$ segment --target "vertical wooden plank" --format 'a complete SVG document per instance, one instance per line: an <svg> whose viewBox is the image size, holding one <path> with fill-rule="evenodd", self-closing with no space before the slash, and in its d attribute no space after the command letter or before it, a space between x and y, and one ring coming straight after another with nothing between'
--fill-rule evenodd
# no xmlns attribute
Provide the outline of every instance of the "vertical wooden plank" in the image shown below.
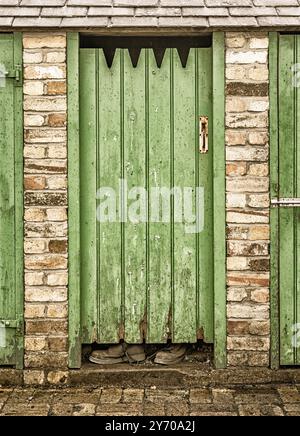
<svg viewBox="0 0 300 436"><path fill-rule="evenodd" d="M226 316L226 233L225 228L226 224L225 185L225 87L225 53L224 32L215 32L213 35L213 146L214 168L214 288L215 310L214 346L215 364L216 368L225 368L227 365L227 339Z"/></svg>
<svg viewBox="0 0 300 436"><path fill-rule="evenodd" d="M296 240L295 253L295 262L296 284L296 308L295 312L296 320L296 324L300 325L300 208L295 209L295 236ZM296 112L295 152L296 156L295 167L296 174L295 181L296 185L295 190L295 194L297 198L300 198L300 80L298 76L297 86L295 90L296 94L295 108ZM295 61L299 69L300 63L300 35L298 35L294 38L296 38L295 49L296 47ZM298 339L299 346L296 350L296 365L300 365L300 342Z"/></svg>
<svg viewBox="0 0 300 436"><path fill-rule="evenodd" d="M97 83L98 73L98 52L94 49L85 49L80 51L80 146L80 226L81 270L81 311L82 323L81 334L83 343L91 343L96 341L98 336L98 311L97 250L97 217L96 210L97 202L96 197L98 188L96 175L97 169L98 123L97 113L100 96Z"/></svg>
<svg viewBox="0 0 300 436"><path fill-rule="evenodd" d="M118 343L122 332L121 308L122 304L121 297L122 288L121 265L121 225L119 221L119 196L121 173L121 110L120 80L121 70L120 66L121 58L120 50L117 50L112 67L108 67L103 51L99 49L99 72L98 79L99 83L97 120L98 126L98 151L97 160L98 172L97 177L98 189L108 187L109 191L101 200L111 199L113 208L115 212L107 222L98 223L98 266L100 274L98 286L99 298L99 325L98 342L103 343Z"/></svg>
<svg viewBox="0 0 300 436"><path fill-rule="evenodd" d="M15 155L14 146L14 79L7 79L0 89L0 106L5 109L0 111L0 124L1 128L0 143L1 162L0 171L0 184L1 188L0 203L0 210L1 214L0 223L0 290L0 319L15 319L16 314L15 287L15 276L14 259L15 249L14 216L15 198L14 191L15 187L14 164ZM14 70L13 60L14 44L13 35L6 35L0 38L0 64L9 71Z"/></svg>
<svg viewBox="0 0 300 436"><path fill-rule="evenodd" d="M174 185L179 188L183 194L184 187L190 187L195 191L195 114L195 67L196 49L191 49L186 67L183 69L177 50L173 50L174 79L173 83L174 103ZM173 311L173 343L195 343L197 339L197 323L196 316L197 312L196 297L196 234L188 234L185 223L176 222L176 209L180 203L180 199L175 199L173 220L174 218L174 278ZM193 196L193 210L195 213L195 196Z"/></svg>
<svg viewBox="0 0 300 436"><path fill-rule="evenodd" d="M212 48L205 49L203 48L197 50L198 58L196 67L198 94L196 126L196 161L197 165L196 178L196 186L204 188L204 209L203 213L204 223L204 227L197 237L197 248L199 260L198 280L199 280L198 289L199 297L198 301L199 307L199 315L197 326L198 336L203 338L206 343L213 343L214 339L214 275L213 264L214 260L213 249L213 149L212 140L210 142L208 154L199 154L199 116L207 116L209 120L209 138L212 139L213 129L212 96Z"/></svg>
<svg viewBox="0 0 300 436"><path fill-rule="evenodd" d="M142 50L137 67L133 68L128 50L124 52L124 155L125 177L128 184L128 192L130 199L128 209L132 216L125 226L125 245L124 249L125 267L125 335L127 343L142 343L146 325L147 292L146 287L146 263L147 259L146 252L146 224L142 222L143 205L139 211L138 205L135 212L139 215L137 224L131 222L134 214L134 198L142 200L143 194L136 197L134 192L130 193L133 188L146 188L146 136L147 132L146 123L146 108L145 93L146 85L145 75L147 51Z"/></svg>
<svg viewBox="0 0 300 436"><path fill-rule="evenodd" d="M278 115L278 61L278 35L275 31L269 34L270 42L270 57L269 55L270 74L270 159L271 199L278 199L279 195L279 156L278 143L279 139L278 128L279 124ZM272 369L278 369L280 365L279 360L279 272L279 212L278 208L271 208L271 294L270 298L271 310L271 365Z"/></svg>
<svg viewBox="0 0 300 436"><path fill-rule="evenodd" d="M23 84L19 84L14 90L14 126L15 158L14 162L15 168L15 253L15 281L16 303L16 318L17 322L16 337L16 369L23 369L24 351L24 282L23 278L24 270L24 258L23 254L24 240L23 215L23 173L24 175L23 163ZM14 33L14 66L22 66L23 50L22 33Z"/></svg>
<svg viewBox="0 0 300 436"><path fill-rule="evenodd" d="M159 205L150 198L150 216L155 221L150 223L149 255L150 259L148 276L149 275L148 323L148 343L165 343L171 332L172 295L171 284L171 244L170 223L171 215L170 200L164 203L162 199ZM158 189L162 188L171 189L170 166L170 127L171 123L170 102L170 72L171 50L166 51L162 65L158 69L152 49L149 54L149 170L149 187ZM158 207L160 211L159 218L160 222L156 222L155 215ZM161 222L163 212L165 216L165 222Z"/></svg>
<svg viewBox="0 0 300 436"><path fill-rule="evenodd" d="M0 93L0 106L2 109L0 112L0 151L1 155L0 170L0 320L10 322L10 325L5 328L5 347L0 347L0 364L7 365L12 365L16 363L16 295L20 290L16 288L16 265L15 260L16 238L15 229L16 231L15 214L16 201L15 194L16 184L14 163L15 161L15 142L14 83L14 79L6 78L6 80L1 82ZM14 39L13 34L0 35L0 60L1 70L12 71L14 68Z"/></svg>
<svg viewBox="0 0 300 436"><path fill-rule="evenodd" d="M69 364L70 368L80 368L81 364L81 346L80 323L80 306L81 302L80 295L80 202L79 198L80 194L80 168L79 164L80 160L79 125L79 37L78 33L68 33L67 38L68 100L68 169L69 221Z"/></svg>
<svg viewBox="0 0 300 436"><path fill-rule="evenodd" d="M280 40L279 65L280 76L279 79L280 84L279 101L279 124L280 128L279 137L279 197L291 198L295 196L295 173L294 168L295 146L295 90L292 80L292 67L295 61L294 53L295 43L295 37L290 35L281 35ZM292 345L292 330L295 323L295 272L293 267L294 263L295 234L294 231L294 208L281 208L279 212L280 218L280 317L281 346L280 347L281 365L290 365L294 364L295 350Z"/></svg>

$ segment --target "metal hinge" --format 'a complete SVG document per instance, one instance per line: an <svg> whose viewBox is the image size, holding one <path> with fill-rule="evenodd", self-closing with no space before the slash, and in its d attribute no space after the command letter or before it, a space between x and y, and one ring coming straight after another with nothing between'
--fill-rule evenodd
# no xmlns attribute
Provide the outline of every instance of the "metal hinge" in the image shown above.
<svg viewBox="0 0 300 436"><path fill-rule="evenodd" d="M18 323L19 325L18 321L14 320L0 320L0 325L1 327L12 328L18 328Z"/></svg>
<svg viewBox="0 0 300 436"><path fill-rule="evenodd" d="M209 121L207 116L202 116L200 117L199 128L200 144L200 148L199 150L201 154L207 154L209 149Z"/></svg>
<svg viewBox="0 0 300 436"><path fill-rule="evenodd" d="M300 207L300 198L281 198L279 199L275 199L271 200L271 203L272 207Z"/></svg>
<svg viewBox="0 0 300 436"><path fill-rule="evenodd" d="M14 70L10 71L8 71L4 73L6 78L10 78L15 80L16 87L17 86L22 86L22 66L20 65L16 65Z"/></svg>

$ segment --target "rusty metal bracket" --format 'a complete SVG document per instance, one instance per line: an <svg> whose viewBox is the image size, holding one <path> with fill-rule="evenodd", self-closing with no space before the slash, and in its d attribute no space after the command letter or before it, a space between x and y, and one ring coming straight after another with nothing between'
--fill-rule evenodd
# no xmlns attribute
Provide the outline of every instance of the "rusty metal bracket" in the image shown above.
<svg viewBox="0 0 300 436"><path fill-rule="evenodd" d="M279 199L272 199L271 202L271 206L274 207L300 207L300 198L281 198Z"/></svg>
<svg viewBox="0 0 300 436"><path fill-rule="evenodd" d="M209 150L209 120L207 116L201 116L199 122L199 130L200 144L200 148L199 150L201 154L207 154Z"/></svg>

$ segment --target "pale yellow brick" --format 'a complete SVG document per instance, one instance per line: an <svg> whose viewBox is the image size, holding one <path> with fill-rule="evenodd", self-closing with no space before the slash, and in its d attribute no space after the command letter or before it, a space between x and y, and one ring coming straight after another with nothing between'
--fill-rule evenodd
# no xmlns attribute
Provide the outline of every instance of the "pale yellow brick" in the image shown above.
<svg viewBox="0 0 300 436"><path fill-rule="evenodd" d="M25 292L25 298L27 302L41 302L45 303L54 302L65 302L67 299L67 289L63 288L55 287L56 288L49 287L45 287L39 286L41 287L26 287Z"/></svg>
<svg viewBox="0 0 300 436"><path fill-rule="evenodd" d="M250 40L249 44L250 48L255 49L267 49L269 46L269 38L250 38Z"/></svg>
<svg viewBox="0 0 300 436"><path fill-rule="evenodd" d="M25 113L24 118L24 126L27 127L40 127L44 125L45 123L45 117L41 115L30 115Z"/></svg>
<svg viewBox="0 0 300 436"><path fill-rule="evenodd" d="M47 216L47 220L50 221L57 222L66 221L67 217L67 210L64 208L53 208L51 209L47 209L46 212Z"/></svg>
<svg viewBox="0 0 300 436"><path fill-rule="evenodd" d="M244 194L228 193L227 196L226 201L227 199L227 207L238 208L244 208L246 205L246 195Z"/></svg>
<svg viewBox="0 0 300 436"><path fill-rule="evenodd" d="M68 308L67 304L49 304L47 308L47 317L52 318L66 318L68 315Z"/></svg>
<svg viewBox="0 0 300 436"><path fill-rule="evenodd" d="M24 156L25 158L38 159L42 159L46 157L46 147L44 146L34 145L36 146L30 145L25 145L24 150Z"/></svg>
<svg viewBox="0 0 300 436"><path fill-rule="evenodd" d="M29 303L25 304L25 318L27 319L44 318L45 316L45 307L44 305L36 304L27 304Z"/></svg>
<svg viewBox="0 0 300 436"><path fill-rule="evenodd" d="M268 143L269 137L268 132L264 131L262 132L258 131L254 131L254 132L249 133L249 143L252 145L265 145Z"/></svg>
<svg viewBox="0 0 300 436"><path fill-rule="evenodd" d="M25 284L29 286L38 286L43 284L44 282L44 273L42 272L25 272Z"/></svg>
<svg viewBox="0 0 300 436"><path fill-rule="evenodd" d="M247 99L240 97L236 98L228 98L226 104L226 111L229 112L244 112L248 110L248 103Z"/></svg>
<svg viewBox="0 0 300 436"><path fill-rule="evenodd" d="M252 194L248 196L247 203L249 207L256 208L268 208L270 205L270 198L269 194Z"/></svg>
<svg viewBox="0 0 300 436"><path fill-rule="evenodd" d="M45 240L37 239L26 239L24 245L25 253L44 253L48 251L48 245L46 241Z"/></svg>
<svg viewBox="0 0 300 436"><path fill-rule="evenodd" d="M25 336L25 349L28 351L32 351L36 352L45 350L46 348L47 350L47 341L45 337L31 337L27 336L26 338Z"/></svg>
<svg viewBox="0 0 300 436"><path fill-rule="evenodd" d="M41 51L25 50L24 49L23 56L23 60L24 64L37 64L42 63L43 59L43 54Z"/></svg>
<svg viewBox="0 0 300 436"><path fill-rule="evenodd" d="M53 65L46 66L42 65L28 65L30 66L25 66L24 71L24 76L25 80L28 79L34 79L32 80L39 79L61 79L66 78L66 70L65 66Z"/></svg>
<svg viewBox="0 0 300 436"><path fill-rule="evenodd" d="M247 77L247 70L244 66L240 66L237 65L233 66L228 66L226 69L226 76L227 80L238 81L245 81L245 80Z"/></svg>
<svg viewBox="0 0 300 436"><path fill-rule="evenodd" d="M60 48L66 48L66 35L55 34L48 32L47 33L35 34L33 33L29 34L25 34L23 38L23 45L25 49L51 48L55 49Z"/></svg>
<svg viewBox="0 0 300 436"><path fill-rule="evenodd" d="M256 81L260 82L259 81L265 82L268 80L269 76L269 72L267 67L265 66L263 66L255 65L248 70L248 76L250 80Z"/></svg>
<svg viewBox="0 0 300 436"><path fill-rule="evenodd" d="M45 221L46 217L46 211L45 209L33 208L26 208L25 211L25 221L31 222L29 221L36 222L41 222Z"/></svg>
<svg viewBox="0 0 300 436"><path fill-rule="evenodd" d="M65 144L61 145L53 145L49 146L48 151L48 156L50 159L55 158L59 159L63 159L67 158L67 148ZM66 139L65 137L65 133L64 132L62 139Z"/></svg>
<svg viewBox="0 0 300 436"><path fill-rule="evenodd" d="M242 35L240 33L236 35L229 35L226 39L226 46L229 48L241 48L245 46L246 42L246 38Z"/></svg>
<svg viewBox="0 0 300 436"><path fill-rule="evenodd" d="M48 189L53 190L61 190L66 189L67 185L67 177L65 176L48 176L46 180Z"/></svg>
<svg viewBox="0 0 300 436"><path fill-rule="evenodd" d="M36 81L28 81L24 83L24 94L26 95L35 96L39 96L43 95L44 91L44 85L42 82Z"/></svg>
<svg viewBox="0 0 300 436"><path fill-rule="evenodd" d="M32 385L34 386L43 385L45 381L45 372L42 370L25 370L24 373L24 384L29 386Z"/></svg>
<svg viewBox="0 0 300 436"><path fill-rule="evenodd" d="M61 50L63 51L50 51L45 53L44 59L46 63L56 64L57 63L64 63L66 60L66 54L65 50Z"/></svg>
<svg viewBox="0 0 300 436"><path fill-rule="evenodd" d="M47 276L47 284L50 286L66 286L68 283L68 276L67 272L52 272L54 273L49 273Z"/></svg>
<svg viewBox="0 0 300 436"><path fill-rule="evenodd" d="M268 176L269 174L269 167L268 163L260 163L258 164L250 164L248 170L248 175L253 176L257 176L261 177Z"/></svg>
<svg viewBox="0 0 300 436"><path fill-rule="evenodd" d="M230 257L228 258L227 259L227 266L228 270L237 271L242 270L240 271L249 269L248 262L248 258L246 257Z"/></svg>

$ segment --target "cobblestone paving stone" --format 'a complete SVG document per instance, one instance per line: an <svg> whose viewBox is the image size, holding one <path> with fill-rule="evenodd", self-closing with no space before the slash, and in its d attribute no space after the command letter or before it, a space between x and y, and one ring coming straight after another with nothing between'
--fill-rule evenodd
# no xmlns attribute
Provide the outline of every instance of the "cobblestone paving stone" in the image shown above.
<svg viewBox="0 0 300 436"><path fill-rule="evenodd" d="M244 386L204 388L186 389L164 389L155 387L144 389L133 389L80 387L55 389L33 388L0 388L0 416L300 416L300 385L258 385L256 386Z"/></svg>

